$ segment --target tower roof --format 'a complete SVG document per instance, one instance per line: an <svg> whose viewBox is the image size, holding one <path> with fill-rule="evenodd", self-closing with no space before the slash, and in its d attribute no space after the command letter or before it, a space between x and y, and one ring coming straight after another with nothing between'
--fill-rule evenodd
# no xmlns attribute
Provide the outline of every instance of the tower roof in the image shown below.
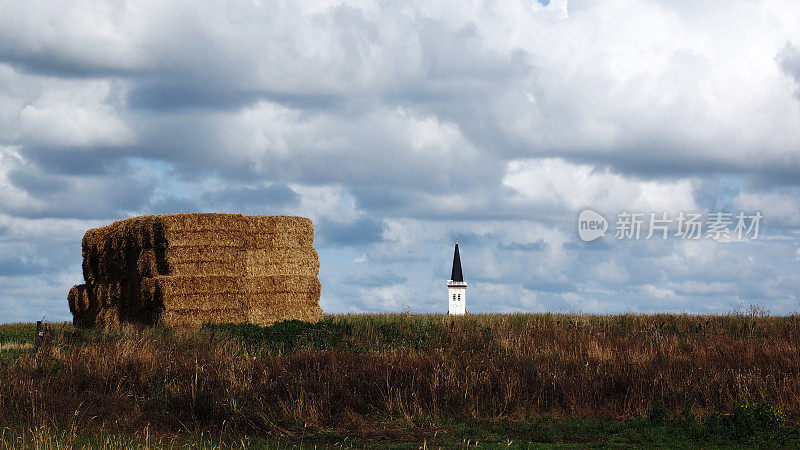
<svg viewBox="0 0 800 450"><path fill-rule="evenodd" d="M464 282L463 277L461 264L458 243L456 243L455 247L451 277L451 281Z"/></svg>

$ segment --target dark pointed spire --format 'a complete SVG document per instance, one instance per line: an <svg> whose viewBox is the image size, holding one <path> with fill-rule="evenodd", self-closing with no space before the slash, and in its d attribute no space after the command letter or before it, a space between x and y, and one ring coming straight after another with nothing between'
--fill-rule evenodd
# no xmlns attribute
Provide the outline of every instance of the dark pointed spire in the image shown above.
<svg viewBox="0 0 800 450"><path fill-rule="evenodd" d="M455 250L454 254L452 270L451 275L451 281L464 282L463 277L461 264L458 243L455 243Z"/></svg>

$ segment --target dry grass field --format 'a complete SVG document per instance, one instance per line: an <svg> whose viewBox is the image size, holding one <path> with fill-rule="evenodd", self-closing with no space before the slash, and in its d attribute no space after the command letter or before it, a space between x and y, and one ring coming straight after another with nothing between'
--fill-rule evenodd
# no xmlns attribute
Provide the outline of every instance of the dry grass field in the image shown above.
<svg viewBox="0 0 800 450"><path fill-rule="evenodd" d="M4 442L41 446L92 443L99 446L164 445L229 446L257 442L263 445L418 446L526 445L531 442L547 445L613 443L635 445L800 445L800 316L772 317L742 313L718 316L629 314L610 316L539 314L445 316L404 314L327 316L321 323L283 322L267 328L253 325L208 325L200 330L130 328L104 333L55 324L49 343L37 351L32 348L33 324L0 325L0 425Z"/></svg>

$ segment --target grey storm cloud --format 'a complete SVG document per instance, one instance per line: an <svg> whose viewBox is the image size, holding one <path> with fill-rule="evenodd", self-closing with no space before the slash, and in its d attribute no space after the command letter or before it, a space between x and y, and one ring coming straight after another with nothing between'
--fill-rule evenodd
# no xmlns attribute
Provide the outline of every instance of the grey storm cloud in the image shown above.
<svg viewBox="0 0 800 450"><path fill-rule="evenodd" d="M776 57L776 59L784 73L789 76L798 84L798 89L800 86L800 53L792 42L787 42L785 46L781 50ZM800 97L800 88L796 94Z"/></svg>
<svg viewBox="0 0 800 450"><path fill-rule="evenodd" d="M69 183L66 181L57 177L29 171L22 170L18 168L8 172L8 179L13 185L32 195L37 196L51 194L64 191L68 188Z"/></svg>
<svg viewBox="0 0 800 450"><path fill-rule="evenodd" d="M573 292L576 290L576 286L572 283L567 281L562 281L542 280L538 279L529 281L523 284L523 287L532 291L555 293Z"/></svg>
<svg viewBox="0 0 800 450"><path fill-rule="evenodd" d="M4 61L23 71L35 74L51 76L81 78L90 77L121 76L127 73L122 70L115 70L102 64L96 65L79 61L54 51L22 52L8 44L0 49L0 58Z"/></svg>
<svg viewBox="0 0 800 450"><path fill-rule="evenodd" d="M276 184L272 184L267 186L251 186L227 189L212 193L208 193L203 196L203 200L210 205L229 205L235 209L244 209L250 206L260 205L265 206L289 206L296 205L299 201L299 195L286 185Z"/></svg>
<svg viewBox="0 0 800 450"><path fill-rule="evenodd" d="M390 285L401 284L408 281L407 277L401 275L399 276L394 274L380 273L368 273L364 274L351 275L344 277L343 281L348 284L361 287L378 287Z"/></svg>
<svg viewBox="0 0 800 450"><path fill-rule="evenodd" d="M343 223L325 219L320 220L316 228L317 233L324 241L327 245L362 245L380 241L385 227L383 223L374 219L364 217L350 223Z"/></svg>
<svg viewBox="0 0 800 450"><path fill-rule="evenodd" d="M527 243L514 245L506 244L500 246L501 249L506 250L526 251L530 251L537 252L546 250L547 243L542 239L533 242Z"/></svg>
<svg viewBox="0 0 800 450"><path fill-rule="evenodd" d="M0 259L0 277L16 276L23 275L33 275L39 273L44 269L38 264L24 261L18 257L7 257L3 259Z"/></svg>
<svg viewBox="0 0 800 450"><path fill-rule="evenodd" d="M613 7L600 3L557 0L546 2L509 1L498 4L349 2L318 3L219 1L60 3L14 0L0 4L0 276L36 280L50 287L37 289L0 284L0 303L17 312L0 320L29 320L33 314L14 298L26 294L66 316L62 290L79 274L81 230L131 215L199 211L305 215L314 219L322 261L323 305L335 311L383 311L413 305L417 310L437 311L439 279L446 276L456 229L459 233L476 312L555 309L597 311L671 309L704 311L714 305L756 300L783 313L796 307L800 181L800 30L792 23L764 18L797 16L797 6L738 1L706 23L701 10L670 2L639 0ZM748 244L680 241L621 243L610 237L587 244L576 239L574 219L584 206L610 214L628 208L651 210L714 209L764 211L764 240Z"/></svg>
<svg viewBox="0 0 800 450"><path fill-rule="evenodd" d="M219 85L205 85L181 79L167 78L156 80L146 80L139 82L128 91L127 104L132 109L142 109L154 111L166 111L195 108L228 109L233 110L256 102L260 98L258 93L230 91Z"/></svg>
<svg viewBox="0 0 800 450"><path fill-rule="evenodd" d="M26 161L36 166L38 170L48 174L57 175L73 175L77 176L96 175L105 175L127 165L126 157L110 151L106 148L79 149L71 148L58 148L34 146L24 146L21 151Z"/></svg>
<svg viewBox="0 0 800 450"><path fill-rule="evenodd" d="M30 158L27 164L8 164L6 176L9 186L24 194L25 201L0 203L0 211L17 217L36 218L111 218L123 216L129 211L137 211L147 204L153 189L149 179L138 178L128 170L128 165L123 162L113 169L92 171L88 174L68 169L59 171L59 167L51 165L52 159L45 165L40 165L35 158Z"/></svg>
<svg viewBox="0 0 800 450"><path fill-rule="evenodd" d="M193 200L174 196L167 196L152 200L148 206L143 211L144 213L153 214L166 214L190 212L200 212L206 210L201 204Z"/></svg>

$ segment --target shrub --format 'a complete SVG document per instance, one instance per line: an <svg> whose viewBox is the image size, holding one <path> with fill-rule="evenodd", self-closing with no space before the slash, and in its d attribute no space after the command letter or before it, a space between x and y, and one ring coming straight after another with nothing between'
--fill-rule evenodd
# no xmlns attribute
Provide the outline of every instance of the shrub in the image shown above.
<svg viewBox="0 0 800 450"><path fill-rule="evenodd" d="M654 425L661 425L665 423L668 418L669 412L661 400L655 401L647 411L647 419Z"/></svg>
<svg viewBox="0 0 800 450"><path fill-rule="evenodd" d="M784 422L784 416L781 409L768 403L767 401L762 400L757 402L749 401L743 401L733 407L730 414L726 418L725 424L736 436L743 437L752 436L757 433L774 431L780 428Z"/></svg>
<svg viewBox="0 0 800 450"><path fill-rule="evenodd" d="M270 326L261 326L253 324L207 324L203 326L203 330L213 333L221 333L238 339L252 346L264 346L268 349L280 353L291 353L302 348L311 348L319 350L333 349L341 345L346 336L350 335L349 324L336 322L331 319L327 319L316 323L305 322L297 320L291 320L276 323Z"/></svg>

